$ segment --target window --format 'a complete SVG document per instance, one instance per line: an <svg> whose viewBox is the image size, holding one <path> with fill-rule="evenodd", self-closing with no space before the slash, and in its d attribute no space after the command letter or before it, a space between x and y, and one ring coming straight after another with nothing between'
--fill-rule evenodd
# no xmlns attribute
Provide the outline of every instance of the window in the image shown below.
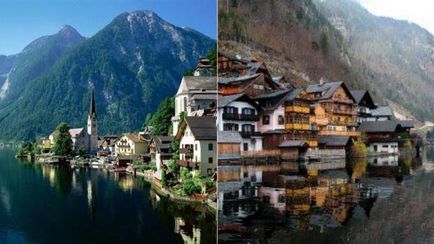
<svg viewBox="0 0 434 244"><path fill-rule="evenodd" d="M207 173L209 177L210 176L213 174L213 170L211 169L207 169Z"/></svg>
<svg viewBox="0 0 434 244"><path fill-rule="evenodd" d="M243 149L244 151L248 151L248 143L243 143Z"/></svg>
<svg viewBox="0 0 434 244"><path fill-rule="evenodd" d="M213 157L209 157L208 159L208 163L212 164L213 162Z"/></svg>
<svg viewBox="0 0 434 244"><path fill-rule="evenodd" d="M255 128L254 129L254 125L249 124L246 124L242 125L242 132L254 132Z"/></svg>
<svg viewBox="0 0 434 244"><path fill-rule="evenodd" d="M187 111L187 97L184 97L183 99L183 103L184 107L183 105L183 111Z"/></svg>
<svg viewBox="0 0 434 244"><path fill-rule="evenodd" d="M211 143L208 144L208 149L209 151L213 151L213 144Z"/></svg>
<svg viewBox="0 0 434 244"><path fill-rule="evenodd" d="M283 125L284 123L284 116L283 115L279 115L278 119L278 123L279 125Z"/></svg>
<svg viewBox="0 0 434 244"><path fill-rule="evenodd" d="M230 114L234 114L238 113L238 108L234 107L227 106L229 107L224 107L224 112Z"/></svg>
<svg viewBox="0 0 434 244"><path fill-rule="evenodd" d="M224 131L237 131L239 130L239 126L238 124L230 123L224 123L223 128Z"/></svg>
<svg viewBox="0 0 434 244"><path fill-rule="evenodd" d="M269 115L265 115L262 117L262 121L263 125L267 125L270 124L270 116Z"/></svg>
<svg viewBox="0 0 434 244"><path fill-rule="evenodd" d="M254 110L250 108L243 108L242 110L242 114L245 115L254 115Z"/></svg>
<svg viewBox="0 0 434 244"><path fill-rule="evenodd" d="M197 151L197 144L195 144L194 147L195 147L195 151Z"/></svg>

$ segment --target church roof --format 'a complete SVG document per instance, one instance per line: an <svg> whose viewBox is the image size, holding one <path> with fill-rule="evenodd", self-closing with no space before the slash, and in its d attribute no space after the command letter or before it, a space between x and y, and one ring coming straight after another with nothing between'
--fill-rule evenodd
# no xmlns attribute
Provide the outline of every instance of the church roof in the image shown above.
<svg viewBox="0 0 434 244"><path fill-rule="evenodd" d="M94 93L93 88L91 92L90 108L89 114L91 115L95 115L96 117L95 101L94 97Z"/></svg>

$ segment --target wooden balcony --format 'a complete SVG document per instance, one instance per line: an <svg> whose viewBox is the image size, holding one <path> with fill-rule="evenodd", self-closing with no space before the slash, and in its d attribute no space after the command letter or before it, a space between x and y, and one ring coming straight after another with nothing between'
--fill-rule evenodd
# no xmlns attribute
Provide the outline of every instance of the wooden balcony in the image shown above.
<svg viewBox="0 0 434 244"><path fill-rule="evenodd" d="M240 114L240 120L243 121L259 121L259 117L258 115L250 114Z"/></svg>
<svg viewBox="0 0 434 244"><path fill-rule="evenodd" d="M259 132L248 132L243 131L239 133L241 134L240 135L244 138L247 138L256 136L257 137L263 135Z"/></svg>
<svg viewBox="0 0 434 244"><path fill-rule="evenodd" d="M300 106L290 105L285 107L285 112L298 113L303 113L307 114L310 113L310 108L308 107Z"/></svg>
<svg viewBox="0 0 434 244"><path fill-rule="evenodd" d="M224 120L239 120L240 118L239 114L237 113L223 113L222 117L223 117Z"/></svg>
<svg viewBox="0 0 434 244"><path fill-rule="evenodd" d="M285 124L285 129L290 130L311 130L311 128L310 124L306 123L289 123Z"/></svg>

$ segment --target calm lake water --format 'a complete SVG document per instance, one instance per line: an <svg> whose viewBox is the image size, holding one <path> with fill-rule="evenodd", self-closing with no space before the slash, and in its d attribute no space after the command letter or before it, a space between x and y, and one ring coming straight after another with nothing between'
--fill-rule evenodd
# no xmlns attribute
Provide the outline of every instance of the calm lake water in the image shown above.
<svg viewBox="0 0 434 244"><path fill-rule="evenodd" d="M96 169L81 169L73 170L66 167L56 167L18 161L14 157L14 152L10 150L0 150L0 243L185 243L216 243L216 226L215 215L210 213L202 206L177 203L158 197L151 189L150 185L142 179L120 174L107 173Z"/></svg>
<svg viewBox="0 0 434 244"><path fill-rule="evenodd" d="M219 168L220 176L225 182L219 184L220 195L225 197L219 208L219 243L307 243L434 243L434 149L426 148L422 158L415 158L410 156L371 158L346 161L340 160L309 164L302 167L290 163L279 166L244 166L234 167L224 166Z"/></svg>

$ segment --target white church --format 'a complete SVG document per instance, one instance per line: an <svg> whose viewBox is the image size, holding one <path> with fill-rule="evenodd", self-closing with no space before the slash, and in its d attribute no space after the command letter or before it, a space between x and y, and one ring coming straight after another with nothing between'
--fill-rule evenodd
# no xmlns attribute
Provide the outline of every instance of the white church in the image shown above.
<svg viewBox="0 0 434 244"><path fill-rule="evenodd" d="M92 89L90 100L90 107L88 116L87 121L87 130L84 128L73 128L69 130L73 143L73 150L77 152L80 150L84 150L89 154L96 154L98 150L98 142L97 123L97 119L95 105L94 92ZM54 145L56 131L50 134L49 139L52 146Z"/></svg>

